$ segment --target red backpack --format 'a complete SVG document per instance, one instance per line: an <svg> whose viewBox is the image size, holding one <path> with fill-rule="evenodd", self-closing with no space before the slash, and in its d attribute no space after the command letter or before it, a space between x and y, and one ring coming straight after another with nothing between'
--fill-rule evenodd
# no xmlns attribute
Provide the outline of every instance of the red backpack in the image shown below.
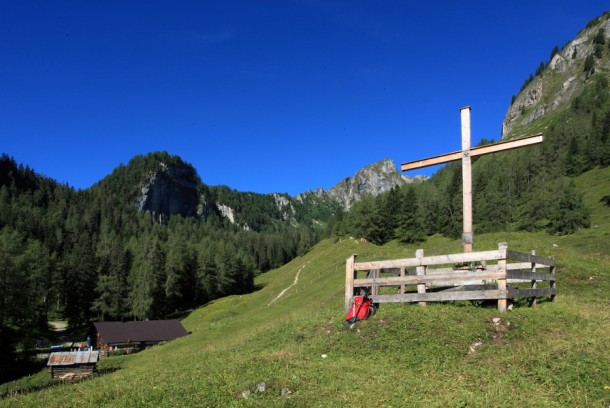
<svg viewBox="0 0 610 408"><path fill-rule="evenodd" d="M356 323L361 320L366 320L370 315L374 313L375 308L372 301L368 295L362 296L355 296L353 305L346 315L345 320L350 324Z"/></svg>

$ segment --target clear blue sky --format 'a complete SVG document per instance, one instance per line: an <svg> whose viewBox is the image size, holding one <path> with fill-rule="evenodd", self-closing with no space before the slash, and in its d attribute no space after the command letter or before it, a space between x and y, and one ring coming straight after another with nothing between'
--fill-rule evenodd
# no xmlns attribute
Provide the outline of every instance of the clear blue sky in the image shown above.
<svg viewBox="0 0 610 408"><path fill-rule="evenodd" d="M562 47L592 19L610 7L605 1L417 1L303 0L181 1L22 1L0 2L0 151L33 168L37 172L80 189L89 187L138 154L165 150L194 165L206 185L224 184L240 191L298 193L320 187L327 189L364 166L389 157L397 164L460 149L460 107L472 106L472 143L484 138L499 140L502 121L512 97L541 61L547 61L554 46Z"/></svg>

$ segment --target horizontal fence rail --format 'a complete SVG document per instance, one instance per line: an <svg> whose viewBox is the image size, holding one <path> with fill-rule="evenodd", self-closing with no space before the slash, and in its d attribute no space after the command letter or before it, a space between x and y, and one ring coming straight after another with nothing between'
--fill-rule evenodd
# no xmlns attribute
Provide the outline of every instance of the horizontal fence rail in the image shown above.
<svg viewBox="0 0 610 408"><path fill-rule="evenodd" d="M537 297L548 296L553 300L556 294L554 259L509 250L506 243L499 243L498 250L433 256L424 256L422 249L417 250L415 258L361 262L355 262L356 254L346 260L345 311L349 310L356 292L366 287L375 303L400 303L417 302L423 306L428 302L467 300L497 300L499 312L506 312L508 299L531 298L531 305L535 306ZM393 287L398 288L398 293L381 293L380 288ZM522 284L528 283L529 287L508 287L507 284ZM550 286L542 288L537 287L539 282L548 282ZM363 277L359 277L363 272L367 273Z"/></svg>

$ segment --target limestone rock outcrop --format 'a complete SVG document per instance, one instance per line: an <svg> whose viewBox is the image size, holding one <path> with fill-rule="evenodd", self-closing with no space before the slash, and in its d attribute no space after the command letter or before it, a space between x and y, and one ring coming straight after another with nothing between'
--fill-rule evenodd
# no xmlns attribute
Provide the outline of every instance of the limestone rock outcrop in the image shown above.
<svg viewBox="0 0 610 408"><path fill-rule="evenodd" d="M587 27L580 32L575 39L569 42L558 52L551 59L543 70L527 84L513 100L507 112L502 125L502 138L510 138L524 136L521 132L521 128L526 128L529 124L546 115L554 113L581 91L590 77L592 72L584 68L588 57L590 61L596 49L595 37L601 31L606 38L610 37L610 14L606 13L590 23ZM593 71L607 75L610 70L609 61L605 59L593 58ZM544 128L538 130L544 133Z"/></svg>
<svg viewBox="0 0 610 408"><path fill-rule="evenodd" d="M140 210L149 212L153 214L157 217L167 217L178 214L185 216L192 216L199 215L198 210L200 199L197 187L197 178L192 167L173 164L167 165L162 163L160 170L154 172L145 184L141 189L141 194L138 199L136 207Z"/></svg>

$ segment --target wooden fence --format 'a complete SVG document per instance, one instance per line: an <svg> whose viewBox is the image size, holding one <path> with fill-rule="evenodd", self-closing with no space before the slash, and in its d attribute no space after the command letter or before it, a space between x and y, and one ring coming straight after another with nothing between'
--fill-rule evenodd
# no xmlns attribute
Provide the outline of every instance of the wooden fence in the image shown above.
<svg viewBox="0 0 610 408"><path fill-rule="evenodd" d="M473 300L497 300L499 312L504 313L507 309L507 299L531 298L530 304L535 307L537 297L549 296L552 301L556 294L554 259L536 256L534 251L530 254L508 250L507 243L500 243L497 250L425 257L422 249L416 250L416 258L365 262L354 262L357 255L353 255L346 261L345 307L346 314L352 304L353 298L361 288L368 288L374 303L404 303L417 302L424 307L427 302ZM548 287L538 287L539 282L549 282ZM359 277L363 271L365 276Z"/></svg>

